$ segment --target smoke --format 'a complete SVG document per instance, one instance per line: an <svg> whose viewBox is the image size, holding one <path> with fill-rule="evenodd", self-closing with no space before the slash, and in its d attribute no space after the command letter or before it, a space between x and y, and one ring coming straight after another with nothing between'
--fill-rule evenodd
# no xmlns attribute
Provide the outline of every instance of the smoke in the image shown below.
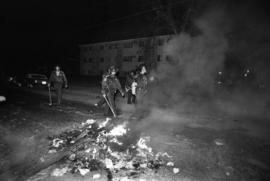
<svg viewBox="0 0 270 181"><path fill-rule="evenodd" d="M241 84L235 86L234 89L218 88L216 83L217 73L226 69L228 58L232 56L237 58L232 60L236 64L240 62L245 67L251 68L256 78L252 80L258 84L258 77L265 77L269 72L262 66L264 61L258 61L259 56L264 60L269 57L268 48L264 45L270 45L269 42L262 41L266 33L262 30L267 30L265 25L261 24L259 30L254 31L257 28L248 29L242 28L252 26L250 21L246 21L240 22L238 15L244 15L247 9L238 5L232 9L228 10L228 6L213 6L192 21L198 31L195 35L185 32L183 32L173 37L164 47L164 54L169 55L167 60L159 63L157 69L150 74L156 77L156 81L150 85L149 93L140 107L143 107L149 111L149 116L145 120L168 121L164 117L171 121L179 121L179 114L184 113L203 113L220 112L227 113L232 115L269 117L267 113L267 107L269 103L269 96L256 90L247 88ZM254 25L259 24L253 17ZM249 38L252 31L254 37ZM251 51L251 48L255 50L260 49L260 51ZM157 119L156 114L162 115ZM245 19L250 18L247 14ZM252 16L254 14L248 13Z"/></svg>
<svg viewBox="0 0 270 181"><path fill-rule="evenodd" d="M223 27L228 27L228 23L226 20L224 11L214 10L205 14L194 22L200 33L196 36L192 36L187 33L182 33L179 35L172 38L164 48L164 54L169 55L169 59L167 61L160 63L157 69L154 73L158 81L151 89L151 93L148 99L153 103L154 101L156 105L163 104L171 105L182 104L188 104L192 102L200 102L204 99L208 99L214 91L215 80L215 76L218 70L222 70L225 59L225 54L228 49L228 43L226 37L228 29Z"/></svg>

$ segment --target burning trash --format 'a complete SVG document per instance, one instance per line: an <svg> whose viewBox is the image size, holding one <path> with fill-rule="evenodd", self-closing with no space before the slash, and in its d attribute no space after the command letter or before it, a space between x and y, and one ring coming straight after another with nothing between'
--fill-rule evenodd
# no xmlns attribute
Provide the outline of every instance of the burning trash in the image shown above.
<svg viewBox="0 0 270 181"><path fill-rule="evenodd" d="M63 176L66 172L67 174L68 169L69 168L65 167L61 169L58 168L54 169L52 173L50 174L53 176L58 177Z"/></svg>
<svg viewBox="0 0 270 181"><path fill-rule="evenodd" d="M166 153L160 153L162 152L155 153L153 149L149 145L150 141L150 137L144 136L138 138L131 143L125 139L130 139L129 134L130 130L128 127L128 121L112 127L110 121L112 120L108 118L102 122L91 119L87 120L80 128L62 133L57 136L50 137L50 150L60 151L72 149L65 158L67 166L68 165L66 170L55 170L53 175L60 175L67 172L84 176L88 175L88 173L99 171L107 171L108 177L115 178L119 177L119 174L125 172L125 178L129 179L135 177L149 169L153 169L155 170L163 166L173 169L174 174L179 172L172 161L171 156ZM93 179L97 179L101 176L98 174L93 175Z"/></svg>
<svg viewBox="0 0 270 181"><path fill-rule="evenodd" d="M127 123L123 123L125 124L119 125L117 126L112 129L108 134L110 136L122 136L126 134L127 132L127 131L126 127Z"/></svg>

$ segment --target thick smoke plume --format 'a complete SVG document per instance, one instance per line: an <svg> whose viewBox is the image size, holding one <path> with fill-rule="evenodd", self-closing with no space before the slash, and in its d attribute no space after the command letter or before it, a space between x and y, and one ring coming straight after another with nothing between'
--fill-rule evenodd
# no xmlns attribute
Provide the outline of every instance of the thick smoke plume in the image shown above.
<svg viewBox="0 0 270 181"><path fill-rule="evenodd" d="M256 63L258 57L268 57L265 48L259 50L256 55L250 48L258 48L269 44L269 42L260 42L255 40L262 40L265 33L253 34L252 42L247 42L250 37L244 35L250 34L250 29L239 29L239 23L237 16L238 13L244 14L245 10L241 11L241 7L236 11L216 7L208 10L198 18L193 21L198 31L195 35L183 32L173 37L164 47L164 53L170 56L168 60L160 63L157 68L152 74L156 77L156 81L150 86L148 97L146 97L145 106L150 111L150 115L146 120L151 120L155 114L163 115L162 120L166 121L165 115L169 115L169 120L173 121L170 115L174 114L175 120L179 121L175 113L179 114L184 112L193 113L204 113L223 112L238 116L253 116L268 117L267 110L269 96L259 91L256 86L260 86L257 78L267 74L266 68L261 66L262 62ZM240 83L235 85L233 89L227 89L227 87L220 88L216 79L219 71L227 69L226 65L230 57L238 57L233 59L231 64L241 64L245 68L250 68L253 74L258 76L248 83L255 85L252 89L246 87ZM240 69L237 73L241 78L244 69ZM240 81L235 81L235 83L242 82ZM248 15L244 18L248 19ZM252 21L251 24L257 21ZM158 121L155 116L155 121ZM241 22L244 24L248 22ZM238 41L236 42L236 36Z"/></svg>
<svg viewBox="0 0 270 181"><path fill-rule="evenodd" d="M151 89L151 97L148 98L155 104L165 104L173 106L183 104L189 102L199 103L204 99L208 99L213 94L215 83L215 78L218 71L222 69L224 64L226 51L228 50L228 43L226 38L227 28L223 27L228 27L228 23L225 18L224 11L211 11L195 21L196 27L200 30L199 35L195 36L192 36L187 33L183 33L171 39L165 47L163 52L169 56L168 61L162 62L158 67L156 72L154 72L158 82Z"/></svg>

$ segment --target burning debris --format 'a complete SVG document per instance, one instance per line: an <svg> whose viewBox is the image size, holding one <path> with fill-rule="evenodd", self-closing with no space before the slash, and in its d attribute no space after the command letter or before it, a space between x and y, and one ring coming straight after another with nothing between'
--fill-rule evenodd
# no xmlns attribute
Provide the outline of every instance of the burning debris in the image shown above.
<svg viewBox="0 0 270 181"><path fill-rule="evenodd" d="M64 160L66 165L65 169L55 169L51 175L54 176L61 176L67 172L84 176L92 172L106 172L108 178L115 180L117 178L126 178L126 180L137 177L140 173L144 173L148 170L152 170L156 171L162 166L168 167L174 173L178 173L180 169L174 168L174 164L172 161L172 157L166 153L160 153L162 152L155 153L149 145L150 137L143 136L133 142L128 144L126 139L130 139L129 134L130 130L127 122L114 126L110 123L111 119L108 118L104 121L99 123L94 120L87 120L79 129L68 131L56 136L50 138L50 148L49 152L58 152L64 150L69 146L75 145L79 139L85 140L78 145L77 145ZM94 174L92 179L97 179L101 176L98 174Z"/></svg>

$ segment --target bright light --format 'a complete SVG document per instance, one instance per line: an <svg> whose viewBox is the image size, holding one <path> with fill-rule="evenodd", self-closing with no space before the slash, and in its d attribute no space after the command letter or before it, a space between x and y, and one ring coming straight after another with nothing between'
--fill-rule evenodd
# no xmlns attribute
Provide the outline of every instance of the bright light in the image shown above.
<svg viewBox="0 0 270 181"><path fill-rule="evenodd" d="M125 123L121 125L119 125L117 126L112 129L108 134L111 136L122 136L127 133L127 129L124 127L126 127L126 123Z"/></svg>
<svg viewBox="0 0 270 181"><path fill-rule="evenodd" d="M42 85L46 85L48 83L46 81L42 81Z"/></svg>

